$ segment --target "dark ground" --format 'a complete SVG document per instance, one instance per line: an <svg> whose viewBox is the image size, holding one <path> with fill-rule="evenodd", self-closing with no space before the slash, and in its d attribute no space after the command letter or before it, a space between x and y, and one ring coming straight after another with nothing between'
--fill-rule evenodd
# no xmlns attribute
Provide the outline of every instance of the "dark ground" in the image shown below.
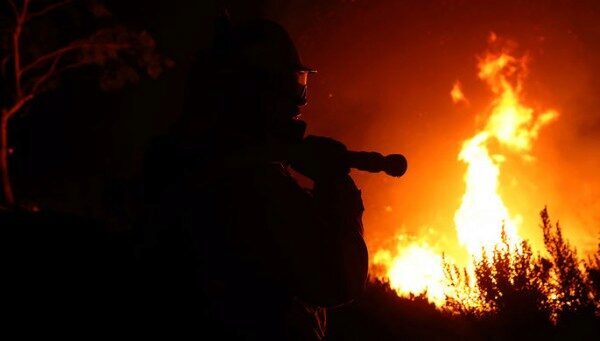
<svg viewBox="0 0 600 341"><path fill-rule="evenodd" d="M52 334L76 336L121 335L154 336L159 332L172 337L176 335L207 337L210 324L187 314L194 301L191 297L185 304L162 305L162 299L178 297L171 292L149 291L148 286L139 276L140 272L134 256L134 233L110 230L107 224L76 216L46 212L38 213L14 213L1 212L0 216L2 256L4 260L3 271L3 309L7 314L6 325L27 335L48 335ZM363 295L350 305L329 310L328 329L330 340L394 340L453 339L457 340L558 339L593 340L600 334L598 319L579 318L564 326L552 326L531 316L513 312L509 317L496 314L477 316L465 314L455 315L437 309L423 297L401 298L385 283L375 280L369 282ZM157 321L157 307L168 309L168 320Z"/></svg>

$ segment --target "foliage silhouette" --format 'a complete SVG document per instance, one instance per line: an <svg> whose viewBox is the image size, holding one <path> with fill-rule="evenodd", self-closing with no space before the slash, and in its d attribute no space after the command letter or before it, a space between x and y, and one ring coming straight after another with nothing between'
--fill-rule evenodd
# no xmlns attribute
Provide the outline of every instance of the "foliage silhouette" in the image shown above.
<svg viewBox="0 0 600 341"><path fill-rule="evenodd" d="M426 300L426 296L398 297L388 283L375 279L370 280L364 295L352 306L331 312L329 325L332 339L350 340L387 339L519 339L558 338L595 339L600 338L600 243L597 253L584 262L578 258L576 251L563 236L560 223L553 224L545 207L540 213L545 250L544 255L535 254L527 240L515 245L510 244L503 228L500 238L501 242L492 250L482 250L482 254L474 262L474 279L467 270L444 261L445 271L451 294L442 308L437 308Z"/></svg>
<svg viewBox="0 0 600 341"><path fill-rule="evenodd" d="M7 0L0 4L0 180L2 187L2 203L8 207L13 207L16 203L9 172L9 155L13 152L9 147L9 132L12 119L24 113L29 105L42 93L55 87L62 74L84 68L97 70L93 77L99 79L100 87L105 90L112 90L121 88L128 83L133 83L139 80L139 74L146 74L155 80L165 69L173 66L173 62L159 55L156 51L156 44L151 35L144 31L133 31L120 25L113 20L110 12L100 1L94 0L77 1L73 0L49 0L43 1L21 0Z"/></svg>
<svg viewBox="0 0 600 341"><path fill-rule="evenodd" d="M596 307L598 303L593 301L592 286L588 271L584 271L582 261L578 258L576 249L565 240L562 234L562 229L559 222L552 226L547 209L546 207L540 212L545 247L550 256L552 267L552 275L548 284L550 303L553 309L553 314L552 318L560 329L577 329L582 331L590 328L594 323L598 323L596 313Z"/></svg>

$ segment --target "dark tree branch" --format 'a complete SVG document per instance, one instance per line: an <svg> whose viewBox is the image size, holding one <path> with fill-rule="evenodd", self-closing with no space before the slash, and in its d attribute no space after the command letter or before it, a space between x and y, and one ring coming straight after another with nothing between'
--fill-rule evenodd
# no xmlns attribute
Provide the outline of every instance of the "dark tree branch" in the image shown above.
<svg viewBox="0 0 600 341"><path fill-rule="evenodd" d="M51 52L44 54L46 55L41 56L30 64L21 69L21 76L26 75L24 74L44 65L46 62L53 61L57 58L62 58L65 54L86 48L94 48L104 50L124 50L131 47L131 45L127 43L91 43L86 40L81 41L77 41ZM89 62L75 63L78 65L93 64L93 62Z"/></svg>
<svg viewBox="0 0 600 341"><path fill-rule="evenodd" d="M85 44L78 42L73 42L68 45L43 55L39 57L34 61L28 65L22 68L21 72L21 76L30 71L36 68L40 67L45 63L63 55L67 53L78 49L84 46Z"/></svg>
<svg viewBox="0 0 600 341"><path fill-rule="evenodd" d="M92 48L112 50L123 50L132 46L126 43L116 43L112 42L106 43L92 43L85 41L81 41L73 42L68 45L46 54L39 57L34 61L28 65L22 68L21 72L21 76L25 75L24 74L42 66L47 62L54 61L56 57L61 58L66 54L74 51L81 50L85 48Z"/></svg>
<svg viewBox="0 0 600 341"><path fill-rule="evenodd" d="M126 43L97 43L75 42L71 44L42 56L22 70L22 76L26 71L30 71L41 66L43 64L51 61L51 65L43 74L36 78L32 78L33 85L28 93L34 96L38 93L39 89L54 75L60 74L64 71L86 65L94 64L94 59L79 59L59 69L58 67L64 56L69 53L87 48L92 48L104 50L112 50L114 51L123 50L132 46Z"/></svg>
<svg viewBox="0 0 600 341"><path fill-rule="evenodd" d="M23 7L21 13L21 19L23 24L26 20L26 19L30 12L29 13L29 8L31 1L32 0L23 0Z"/></svg>
<svg viewBox="0 0 600 341"><path fill-rule="evenodd" d="M22 11L18 14L13 35L13 56L15 80L15 87L17 98L21 98L23 95L21 83L21 54L20 41L21 35L28 13L29 8L30 0L24 0L23 5Z"/></svg>
<svg viewBox="0 0 600 341"><path fill-rule="evenodd" d="M58 75L59 74L68 70L78 68L83 66L87 64L86 63L81 61L80 62L76 62L66 65L57 71Z"/></svg>
<svg viewBox="0 0 600 341"><path fill-rule="evenodd" d="M31 93L33 95L37 94L38 88L44 84L56 71L58 65L62 56L63 55L59 55L53 61L51 66L46 73L39 77L35 82L32 88Z"/></svg>
<svg viewBox="0 0 600 341"><path fill-rule="evenodd" d="M154 53L154 41L145 33L135 33L121 27L108 27L94 31L89 37L72 41L67 45L51 51L25 59L24 52L30 52L22 34L29 28L27 24L29 20L44 16L73 4L77 0L57 0L45 2L41 5L31 0L7 0L7 6L14 16L14 22L0 34L9 39L8 46L1 51L0 60L0 72L4 81L10 83L5 86L11 95L7 102L0 104L0 183L6 207L14 207L15 201L9 174L8 145L9 121L42 91L49 80L67 70L94 65L102 67L110 60L121 60L123 51L129 51L141 66L148 69L148 73L152 76L160 72L162 62ZM44 48L44 44L31 49L32 53ZM97 10L96 16L103 16L102 8ZM154 73L150 73L150 67L154 68ZM125 78L131 75L124 73ZM128 61L127 57L122 61Z"/></svg>
<svg viewBox="0 0 600 341"><path fill-rule="evenodd" d="M29 94L19 99L12 107L7 110L3 112L2 119L7 121L8 122L16 113L20 111L22 107L34 98L33 94Z"/></svg>
<svg viewBox="0 0 600 341"><path fill-rule="evenodd" d="M65 6L73 2L73 0L64 0L59 2L49 5L43 9L40 10L35 12L31 12L26 20L30 20L37 17L46 15L47 13Z"/></svg>

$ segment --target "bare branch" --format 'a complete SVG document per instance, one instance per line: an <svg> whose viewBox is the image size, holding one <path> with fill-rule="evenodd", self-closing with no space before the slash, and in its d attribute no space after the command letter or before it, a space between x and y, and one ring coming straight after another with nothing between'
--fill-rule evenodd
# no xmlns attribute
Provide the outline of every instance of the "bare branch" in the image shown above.
<svg viewBox="0 0 600 341"><path fill-rule="evenodd" d="M64 66L56 72L59 73L61 73L66 71L72 69L78 68L83 66L87 63L79 61L81 62L75 62Z"/></svg>
<svg viewBox="0 0 600 341"><path fill-rule="evenodd" d="M35 12L31 12L28 17L28 20L32 19L36 17L43 16L52 11L58 9L67 5L73 2L73 0L65 0L49 5L43 9L40 10Z"/></svg>
<svg viewBox="0 0 600 341"><path fill-rule="evenodd" d="M2 119L6 121L7 122L17 113L22 109L22 107L34 98L34 94L30 94L28 95L23 97L18 100L10 109L3 111L2 115Z"/></svg>
<svg viewBox="0 0 600 341"><path fill-rule="evenodd" d="M43 55L39 57L34 61L28 65L22 68L21 72L21 76L30 71L41 66L45 63L63 55L67 53L78 49L84 46L84 44L80 42L72 42L72 43L56 50Z"/></svg>
<svg viewBox="0 0 600 341"><path fill-rule="evenodd" d="M87 48L103 48L116 50L129 48L131 44L119 43L90 43L85 41L77 41L56 50L48 53L39 57L34 61L28 65L22 68L21 72L21 76L35 69L40 67L46 63L53 60L58 57L61 57L70 52Z"/></svg>
<svg viewBox="0 0 600 341"><path fill-rule="evenodd" d="M22 89L21 86L21 65L20 42L20 36L19 31L16 30L13 34L13 57L15 80L15 89L17 94L20 98Z"/></svg>
<svg viewBox="0 0 600 341"><path fill-rule="evenodd" d="M41 75L37 77L33 77L29 82L33 82L29 94L36 95L41 87L53 76L67 70L96 63L93 59L80 58L79 60L75 60L61 68L59 66L65 55L71 52L82 50L88 48L107 50L120 50L129 48L131 44L125 43L116 43L112 42L104 43L90 43L86 41L78 41L59 49L44 55L40 57L29 65L22 69L21 76L30 71L41 68L47 63L51 63L50 67Z"/></svg>
<svg viewBox="0 0 600 341"><path fill-rule="evenodd" d="M13 48L13 58L15 78L15 87L16 93L18 98L23 97L21 82L21 55L20 40L22 31L24 27L25 21L27 17L29 8L30 0L24 0L22 9L21 13L17 15L17 20L13 34L12 38Z"/></svg>
<svg viewBox="0 0 600 341"><path fill-rule="evenodd" d="M56 70L62 56L63 55L58 55L54 60L52 63L51 67L47 70L47 72L38 78L35 82L30 93L34 95L37 94L38 88L44 84L53 74L55 74Z"/></svg>
<svg viewBox="0 0 600 341"><path fill-rule="evenodd" d="M23 23L25 22L27 17L29 14L29 8L31 0L23 0L23 5L19 20L23 21L21 22Z"/></svg>

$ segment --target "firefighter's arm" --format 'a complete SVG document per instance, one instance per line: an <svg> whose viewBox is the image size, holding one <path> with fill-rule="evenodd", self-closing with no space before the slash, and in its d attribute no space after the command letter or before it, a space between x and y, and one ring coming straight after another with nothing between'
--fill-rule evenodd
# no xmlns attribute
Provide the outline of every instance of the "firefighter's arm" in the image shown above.
<svg viewBox="0 0 600 341"><path fill-rule="evenodd" d="M362 235L362 218L363 208L361 194L348 174L350 170L342 163L346 150L342 144L331 139L314 137L306 140L302 150L291 160L292 168L315 180L315 187L310 195L300 191L275 185L271 188L282 193L271 193L273 198L289 198L290 191L296 193L293 199L288 201L274 200L270 206L273 211L272 217L278 217L279 221L274 223L274 230L283 234L278 238L286 245L281 251L289 261L290 267L289 275L301 298L310 303L322 306L332 306L342 304L349 301L361 292L367 277L368 259L367 251Z"/></svg>
<svg viewBox="0 0 600 341"><path fill-rule="evenodd" d="M362 201L358 190L350 177L348 175L322 182L317 182L312 194L305 193L289 178L287 182L281 179L270 182L268 188L268 225L279 247L279 253L284 265L279 271L293 289L295 294L304 301L319 306L334 306L349 302L361 292L367 277L368 259L367 251L362 235Z"/></svg>
<svg viewBox="0 0 600 341"><path fill-rule="evenodd" d="M344 279L343 283L337 283L333 280L333 287L328 289L334 291L336 285L340 287L340 291L337 295L332 293L332 301L327 305L334 305L346 302L357 296L363 289L367 277L368 265L368 253L363 237L362 215L364 210L360 191L348 174L325 181L317 181L313 192L315 209L320 219L324 220L325 238L330 238L331 243L337 243L336 255L331 255L337 262L336 267L340 277Z"/></svg>

